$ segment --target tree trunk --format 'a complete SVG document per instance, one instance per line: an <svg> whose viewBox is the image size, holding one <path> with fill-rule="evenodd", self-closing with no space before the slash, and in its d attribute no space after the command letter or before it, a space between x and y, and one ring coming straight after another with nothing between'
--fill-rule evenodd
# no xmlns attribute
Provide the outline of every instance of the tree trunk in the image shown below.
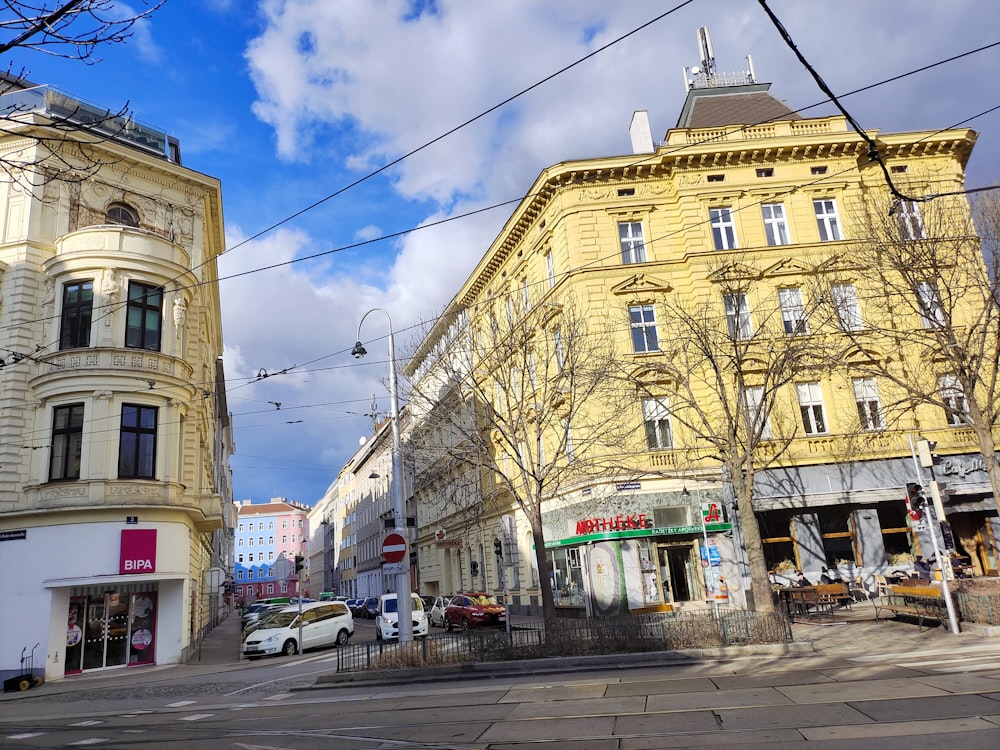
<svg viewBox="0 0 1000 750"><path fill-rule="evenodd" d="M763 550L758 521L752 506L752 481L735 481L733 486L737 501L737 510L750 571L754 610L760 612L776 612L775 604Z"/></svg>

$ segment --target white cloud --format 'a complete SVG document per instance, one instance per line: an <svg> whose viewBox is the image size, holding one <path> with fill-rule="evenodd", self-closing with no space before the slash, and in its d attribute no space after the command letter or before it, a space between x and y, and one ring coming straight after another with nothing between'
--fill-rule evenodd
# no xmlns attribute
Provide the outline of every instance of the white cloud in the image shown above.
<svg viewBox="0 0 1000 750"><path fill-rule="evenodd" d="M433 14L411 19L412 3L401 0L261 0L262 32L247 45L246 59L257 93L254 114L274 129L279 156L294 163L333 158L359 176L399 158L666 10L643 0L576 0L571 3L519 0L494 3L436 0ZM628 127L634 110L647 109L657 141L675 123L684 100L682 67L699 64L696 28L710 24L719 71L745 70L745 55L752 52L759 81L773 81L772 94L797 109L825 98L756 4L742 0L720 0L688 6L394 166L382 217L366 215L355 228L347 217L341 232L365 240L399 225L392 219L399 206L426 206L425 224L523 195L543 168L568 159L629 153ZM514 208L506 208L405 235L388 261L360 255L354 264L331 260L223 284L226 340L235 344L226 362L245 376L259 367L279 368L351 346L360 313L376 305L390 310L397 331L438 312L455 294ZM936 0L912 0L903 14L895 4L853 0L836 3L773 2L769 3L806 55L836 92L846 92L990 42L1000 21L1000 5L954 0L946 9ZM865 128L895 131L944 128L995 103L983 100L983 92L994 90L1000 51L988 53L843 100ZM315 403L337 399L366 401L375 389L384 400L378 372L371 365L311 374L290 386ZM281 230L238 251L249 267L316 251L317 239ZM994 183L998 148L995 116L969 125L983 130L970 171L970 184ZM339 465L354 449L364 420L355 420L346 432L330 429L302 451ZM244 389L260 398L277 392L271 379ZM835 113L830 104L807 112L808 117ZM383 324L372 318L365 325L377 337ZM351 365L343 355L323 362Z"/></svg>

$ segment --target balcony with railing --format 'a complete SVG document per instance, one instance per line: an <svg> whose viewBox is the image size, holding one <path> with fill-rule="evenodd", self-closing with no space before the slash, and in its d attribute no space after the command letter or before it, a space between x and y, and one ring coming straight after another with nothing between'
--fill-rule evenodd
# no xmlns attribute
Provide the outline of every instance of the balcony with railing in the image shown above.
<svg viewBox="0 0 1000 750"><path fill-rule="evenodd" d="M48 85L41 85L19 90L11 91L0 96L0 112L6 119L16 119L23 114L35 113L43 115L62 126L75 126L82 131L90 132L105 138L123 142L151 153L169 158L168 141L165 131L138 121L128 113L116 112L77 98Z"/></svg>

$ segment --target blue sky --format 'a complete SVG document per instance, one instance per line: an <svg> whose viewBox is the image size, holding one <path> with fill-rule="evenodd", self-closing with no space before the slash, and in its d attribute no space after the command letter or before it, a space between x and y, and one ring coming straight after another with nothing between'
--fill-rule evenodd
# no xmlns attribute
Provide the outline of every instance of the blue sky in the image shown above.
<svg viewBox="0 0 1000 750"><path fill-rule="evenodd" d="M391 313L399 351L406 348L409 326L432 317L447 303L509 215L510 207L345 251L343 247L520 197L543 168L567 159L629 153L628 127L634 110L647 109L657 140L675 123L684 99L682 67L699 64L696 28L710 26L719 71L742 71L751 52L758 80L773 83L771 92L795 110L824 99L754 0L699 0L662 3L649 0L508 0L501 3L440 0L169 0L125 46L100 50L101 63L89 65L21 52L10 57L14 68L27 68L28 77L114 109L127 103L138 118L179 137L185 166L221 178L229 251L219 263L224 276L331 250L323 257L221 282L228 388L237 446L232 462L237 499L283 497L314 504L370 429L366 416L373 393L381 412L387 412L385 321L369 315L363 333L370 355L359 364L349 354L363 312L380 305ZM1000 2L909 0L901 13L899 0L770 0L769 5L834 91L845 93L1000 40ZM1000 104L1000 46L843 100L862 126L887 132L944 129ZM677 11L406 160L247 243L253 236L413 150L678 5ZM968 187L1000 182L1000 111L967 122L980 136L968 170ZM804 114L834 114L829 104Z"/></svg>

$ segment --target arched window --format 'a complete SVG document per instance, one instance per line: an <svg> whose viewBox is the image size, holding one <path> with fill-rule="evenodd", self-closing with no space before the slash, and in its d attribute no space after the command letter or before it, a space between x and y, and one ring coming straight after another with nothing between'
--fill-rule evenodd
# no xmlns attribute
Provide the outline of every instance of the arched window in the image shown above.
<svg viewBox="0 0 1000 750"><path fill-rule="evenodd" d="M139 227L139 219L138 214L134 208L124 203L117 202L111 204L108 208L106 214L107 223L111 224L135 227Z"/></svg>

